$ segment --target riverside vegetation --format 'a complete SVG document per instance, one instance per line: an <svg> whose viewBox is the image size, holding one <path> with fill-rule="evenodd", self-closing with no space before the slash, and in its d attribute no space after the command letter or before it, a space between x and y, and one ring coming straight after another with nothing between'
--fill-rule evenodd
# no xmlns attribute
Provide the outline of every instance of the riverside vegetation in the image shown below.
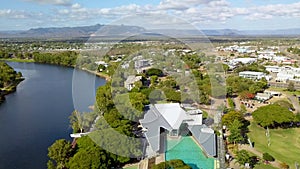
<svg viewBox="0 0 300 169"><path fill-rule="evenodd" d="M17 72L11 67L6 63L0 61L0 103L4 101L5 97L4 96L16 90L17 85L23 80L21 72Z"/></svg>

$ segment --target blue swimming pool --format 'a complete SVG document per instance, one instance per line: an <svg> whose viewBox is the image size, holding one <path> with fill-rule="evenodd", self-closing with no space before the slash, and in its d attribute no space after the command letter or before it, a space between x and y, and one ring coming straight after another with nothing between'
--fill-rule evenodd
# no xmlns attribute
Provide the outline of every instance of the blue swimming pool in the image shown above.
<svg viewBox="0 0 300 169"><path fill-rule="evenodd" d="M193 138L189 136L190 137L181 137L181 139L172 139L168 138L167 141L167 149L165 154L165 158L166 160L179 159L183 160L186 164L190 165L193 169L214 169L214 158L207 158L203 153L201 149L193 139Z"/></svg>

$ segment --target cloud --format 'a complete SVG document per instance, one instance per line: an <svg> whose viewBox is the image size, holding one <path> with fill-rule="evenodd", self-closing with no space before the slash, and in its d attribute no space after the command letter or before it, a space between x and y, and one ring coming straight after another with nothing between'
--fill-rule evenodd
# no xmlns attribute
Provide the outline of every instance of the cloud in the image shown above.
<svg viewBox="0 0 300 169"><path fill-rule="evenodd" d="M23 0L25 1L37 3L42 4L48 4L62 6L68 6L72 5L71 0Z"/></svg>
<svg viewBox="0 0 300 169"><path fill-rule="evenodd" d="M298 3L286 4L279 4L260 6L250 8L248 12L246 14L246 19L253 20L269 19L277 17L289 18L294 17L299 17L300 15L300 2L296 2ZM246 11L245 8L244 11Z"/></svg>
<svg viewBox="0 0 300 169"><path fill-rule="evenodd" d="M194 6L197 6L202 4L206 4L210 3L214 1L219 1L217 0L162 0L158 6L158 9L167 10L184 10Z"/></svg>
<svg viewBox="0 0 300 169"><path fill-rule="evenodd" d="M294 18L298 19L300 16L300 2L285 4L260 5L248 7L236 7L227 0L163 0L157 5L152 5L148 4L144 5L131 4L107 8L88 8L81 4L77 3L72 4L72 0L24 0L28 1L47 4L60 5L60 7L57 7L50 12L44 12L42 13L44 17L37 17L38 13L24 11L0 10L0 17L15 18L13 19L24 18L32 18L36 22L57 25L65 25L69 24L71 26L80 23L84 23L87 25L93 23L107 23L131 15L142 15L146 16L157 15L165 16L167 14L180 18L196 25L211 24L221 24L226 23L237 17L243 21L268 20L275 20L275 18ZM153 21L153 25L167 25L164 18L157 17L156 21ZM172 24L178 23L179 26L182 21L174 19L174 20L169 19L168 21Z"/></svg>
<svg viewBox="0 0 300 169"><path fill-rule="evenodd" d="M31 13L21 10L4 9L3 9L0 9L0 18L16 19L24 19L31 18L34 16ZM39 12L39 14L35 13L36 16L41 15Z"/></svg>
<svg viewBox="0 0 300 169"><path fill-rule="evenodd" d="M81 5L78 3L74 3L76 4L72 4L71 8L73 9L77 9L81 8Z"/></svg>

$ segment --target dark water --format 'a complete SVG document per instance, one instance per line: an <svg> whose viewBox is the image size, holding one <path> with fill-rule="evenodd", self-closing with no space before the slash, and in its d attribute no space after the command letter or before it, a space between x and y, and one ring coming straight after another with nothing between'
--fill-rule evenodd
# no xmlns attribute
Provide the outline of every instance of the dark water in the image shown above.
<svg viewBox="0 0 300 169"><path fill-rule="evenodd" d="M41 169L46 168L47 156L47 148L57 139L63 138L70 139L69 135L71 130L68 117L75 108L81 111L89 111L88 106L93 104L95 100L95 89L99 86L105 84L105 80L83 71L70 68L48 65L44 65L32 63L12 63L7 63L19 71L21 71L26 80L20 83L16 92L6 96L6 101L0 105L0 169Z"/></svg>

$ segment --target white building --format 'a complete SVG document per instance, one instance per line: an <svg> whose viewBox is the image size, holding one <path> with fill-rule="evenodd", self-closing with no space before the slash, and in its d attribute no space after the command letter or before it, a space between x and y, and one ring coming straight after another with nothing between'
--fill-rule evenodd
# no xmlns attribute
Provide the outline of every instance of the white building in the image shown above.
<svg viewBox="0 0 300 169"><path fill-rule="evenodd" d="M281 71L281 67L277 66L265 66L265 67L268 72L277 73Z"/></svg>
<svg viewBox="0 0 300 169"><path fill-rule="evenodd" d="M244 72L239 72L239 76L241 77L250 79L255 80L259 80L263 78L267 79L265 80L270 80L271 78L271 77L266 75L266 74L262 72L248 71L242 71Z"/></svg>
<svg viewBox="0 0 300 169"><path fill-rule="evenodd" d="M274 61L278 63L280 63L284 61L291 59L290 58L282 56L274 56L272 59L272 61Z"/></svg>
<svg viewBox="0 0 300 169"><path fill-rule="evenodd" d="M271 94L267 93L257 93L255 97L255 99L262 101L265 101L269 100L272 96Z"/></svg>
<svg viewBox="0 0 300 169"><path fill-rule="evenodd" d="M104 65L102 66L108 67L108 63L107 63L104 61L96 61L95 64L100 65Z"/></svg>
<svg viewBox="0 0 300 169"><path fill-rule="evenodd" d="M281 69L277 74L276 81L284 82L291 81L300 81L300 68L296 68L289 66L284 66L286 67L281 67Z"/></svg>
<svg viewBox="0 0 300 169"><path fill-rule="evenodd" d="M134 83L141 80L142 78L142 76L137 76L132 75L128 76L128 77L124 83L124 87L128 89L128 90L132 90L135 86L134 87Z"/></svg>
<svg viewBox="0 0 300 169"><path fill-rule="evenodd" d="M235 65L239 63L246 64L250 64L255 62L258 60L255 58L236 58L229 61L229 63L233 65Z"/></svg>

